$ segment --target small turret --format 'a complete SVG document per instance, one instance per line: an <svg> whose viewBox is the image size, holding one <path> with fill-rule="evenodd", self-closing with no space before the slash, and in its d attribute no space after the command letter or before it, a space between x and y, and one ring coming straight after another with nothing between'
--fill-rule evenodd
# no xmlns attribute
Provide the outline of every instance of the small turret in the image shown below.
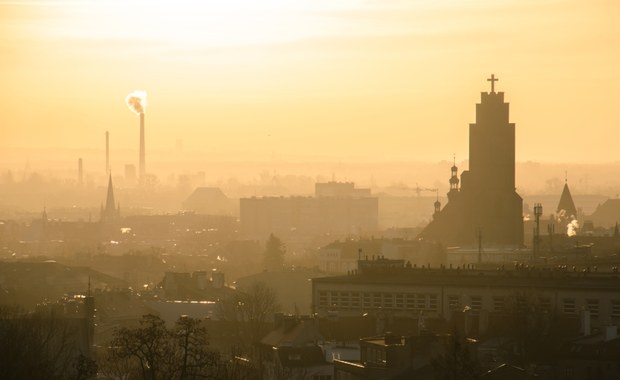
<svg viewBox="0 0 620 380"><path fill-rule="evenodd" d="M453 165L451 168L451 176L449 181L450 185L450 189L448 193L448 197L451 198L459 191L458 167L456 166L455 157L455 155L453 161Z"/></svg>
<svg viewBox="0 0 620 380"><path fill-rule="evenodd" d="M436 193L437 198L435 202L434 203L434 208L433 219L436 219L436 217L439 213L441 209L441 203L438 198L438 189Z"/></svg>

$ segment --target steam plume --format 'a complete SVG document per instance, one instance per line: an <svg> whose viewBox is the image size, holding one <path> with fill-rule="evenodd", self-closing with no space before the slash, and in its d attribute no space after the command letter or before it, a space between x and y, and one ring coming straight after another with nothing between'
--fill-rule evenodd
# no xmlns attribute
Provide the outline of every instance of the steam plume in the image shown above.
<svg viewBox="0 0 620 380"><path fill-rule="evenodd" d="M578 233L575 231L579 228L579 224L577 220L575 219L573 219L567 226L567 235L570 236L574 236Z"/></svg>
<svg viewBox="0 0 620 380"><path fill-rule="evenodd" d="M145 111L147 103L146 97L147 95L145 91L135 91L126 96L125 100L128 106L131 110L137 114L143 114Z"/></svg>

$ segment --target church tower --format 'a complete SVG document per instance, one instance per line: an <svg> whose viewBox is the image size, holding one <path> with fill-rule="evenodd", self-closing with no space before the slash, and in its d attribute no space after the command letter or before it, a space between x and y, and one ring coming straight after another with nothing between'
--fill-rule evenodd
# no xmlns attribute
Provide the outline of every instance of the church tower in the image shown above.
<svg viewBox="0 0 620 380"><path fill-rule="evenodd" d="M463 171L459 181L456 163L451 167L450 189L448 196L448 202L440 212L433 215L433 221L421 232L420 237L448 244L468 246L476 246L479 236L483 236L485 244L514 247L523 245L523 230L522 199L515 191L515 124L509 122L509 104L504 101L504 92L495 92L495 82L499 80L493 75L488 80L491 84L491 92L481 92L481 102L476 105L476 122L469 125L469 170Z"/></svg>
<svg viewBox="0 0 620 380"><path fill-rule="evenodd" d="M478 232L483 235L486 242L498 245L523 245L523 237L522 198L516 193L515 184L515 124L509 122L509 103L504 102L504 92L495 92L495 82L499 80L493 74L488 80L491 84L491 92L481 92L481 102L476 105L476 122L469 127L469 158L470 166L467 175L467 181L463 180L461 191L465 195L470 224L465 236Z"/></svg>
<svg viewBox="0 0 620 380"><path fill-rule="evenodd" d="M493 75L487 80L491 82L491 92L481 92L481 103L476 104L476 122L469 127L469 142L470 168L472 185L477 187L495 191L512 192L515 188L515 124L509 122L509 103L504 103L504 92L495 92L495 82L499 80Z"/></svg>

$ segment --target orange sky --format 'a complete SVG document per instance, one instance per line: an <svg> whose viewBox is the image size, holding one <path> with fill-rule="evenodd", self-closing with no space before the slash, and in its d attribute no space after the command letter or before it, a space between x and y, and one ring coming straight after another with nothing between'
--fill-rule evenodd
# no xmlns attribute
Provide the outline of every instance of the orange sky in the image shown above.
<svg viewBox="0 0 620 380"><path fill-rule="evenodd" d="M485 80L492 72L500 78L497 87L511 104L511 121L517 124L517 161L589 162L619 161L620 127L620 2L616 0L569 1L523 0L462 0L394 1L317 0L263 1L258 5L249 0L203 1L0 1L0 148L103 149L104 132L109 129L114 150L138 147L138 119L123 102L126 95L135 89L148 91L147 149L174 150L180 138L186 150L258 158L273 155L373 159L436 160L468 157L468 124L474 122L475 104L488 85Z"/></svg>

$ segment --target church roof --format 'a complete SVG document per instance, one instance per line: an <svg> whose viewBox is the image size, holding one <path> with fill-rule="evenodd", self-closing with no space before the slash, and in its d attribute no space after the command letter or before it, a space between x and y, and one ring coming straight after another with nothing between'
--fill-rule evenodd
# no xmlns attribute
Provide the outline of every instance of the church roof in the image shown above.
<svg viewBox="0 0 620 380"><path fill-rule="evenodd" d="M562 210L564 210L567 216L577 216L577 211L573 200L567 183L565 183L556 212L557 214Z"/></svg>
<svg viewBox="0 0 620 380"><path fill-rule="evenodd" d="M620 221L620 199L609 199L597 207L590 217L590 218L596 226L609 227Z"/></svg>
<svg viewBox="0 0 620 380"><path fill-rule="evenodd" d="M207 214L231 214L233 206L231 199L224 194L220 188L214 187L197 187L194 191L183 203L183 208L187 210L192 210L198 213Z"/></svg>

